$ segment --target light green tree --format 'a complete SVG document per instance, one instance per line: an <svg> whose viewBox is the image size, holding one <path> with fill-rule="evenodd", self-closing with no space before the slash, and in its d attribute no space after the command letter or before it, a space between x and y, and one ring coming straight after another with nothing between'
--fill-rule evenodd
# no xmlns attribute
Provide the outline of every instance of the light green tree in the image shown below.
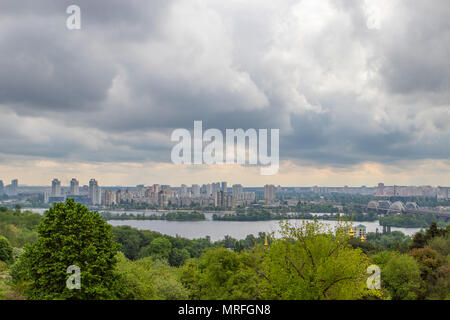
<svg viewBox="0 0 450 320"><path fill-rule="evenodd" d="M281 238L273 240L269 248L266 252L261 271L265 280L265 298L272 299L303 299L308 300L331 299L357 299L363 297L366 286L367 275L366 271L369 264L368 258L358 249L352 249L348 243L350 224L339 221L334 230L315 220L314 222L305 222L298 226L293 226L287 222L280 222L281 230Z"/></svg>
<svg viewBox="0 0 450 320"><path fill-rule="evenodd" d="M167 299L171 300L182 299L187 299L188 295L187 290L183 287L176 274L175 269L170 267L166 263L158 261L154 261L149 257L133 261L128 260L121 252L118 255L117 271L120 276L120 283L121 299L134 300L152 300Z"/></svg>

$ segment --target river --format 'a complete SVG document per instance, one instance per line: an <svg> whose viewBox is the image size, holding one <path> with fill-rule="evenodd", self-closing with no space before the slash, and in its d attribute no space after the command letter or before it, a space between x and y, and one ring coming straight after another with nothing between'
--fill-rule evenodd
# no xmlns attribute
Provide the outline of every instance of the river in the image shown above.
<svg viewBox="0 0 450 320"><path fill-rule="evenodd" d="M237 239L243 239L250 234L257 236L259 232L274 232L277 236L279 229L279 222L275 220L265 221L216 221L212 220L213 213L205 213L207 220L203 221L176 221L154 220L111 220L107 222L114 226L118 226L127 225L142 230L150 230L155 231L172 236L181 236L189 239L202 238L209 235L212 241L222 240L227 235ZM381 233L382 228L377 221L371 222L361 222L355 221L353 225L364 224L367 228L367 232L375 232L377 227ZM413 236L421 228L398 228L392 227L390 231L400 231L407 235ZM127 213L140 214L161 214L161 212L147 211L133 212ZM310 221L312 220L294 219L289 219L290 224L298 224L304 221ZM319 220L330 226L336 225L337 221ZM30 209L34 212L43 213L46 209ZM109 211L114 214L120 214L124 211Z"/></svg>

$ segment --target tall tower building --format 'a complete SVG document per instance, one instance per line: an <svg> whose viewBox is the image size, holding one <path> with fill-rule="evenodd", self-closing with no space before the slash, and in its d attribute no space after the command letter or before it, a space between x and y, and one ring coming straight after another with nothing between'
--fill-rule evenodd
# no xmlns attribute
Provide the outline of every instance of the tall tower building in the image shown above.
<svg viewBox="0 0 450 320"><path fill-rule="evenodd" d="M200 186L197 184L193 184L191 189L192 189L193 198L194 197L199 197L200 195Z"/></svg>
<svg viewBox="0 0 450 320"><path fill-rule="evenodd" d="M213 194L212 184L211 186L211 184L207 184L206 187L206 194L209 196Z"/></svg>
<svg viewBox="0 0 450 320"><path fill-rule="evenodd" d="M60 180L59 180L55 178L55 179L52 180L52 187L51 196L53 197L57 197L61 196L61 184Z"/></svg>
<svg viewBox="0 0 450 320"><path fill-rule="evenodd" d="M241 184L234 184L232 187L232 195L235 200L240 200L241 196L243 192L243 188Z"/></svg>
<svg viewBox="0 0 450 320"><path fill-rule="evenodd" d="M0 180L0 195L1 197L4 193L4 185L2 180Z"/></svg>
<svg viewBox="0 0 450 320"><path fill-rule="evenodd" d="M70 182L70 195L79 195L79 182L74 177Z"/></svg>
<svg viewBox="0 0 450 320"><path fill-rule="evenodd" d="M222 182L221 183L221 191L226 192L227 192L227 183L228 182L224 181Z"/></svg>
<svg viewBox="0 0 450 320"><path fill-rule="evenodd" d="M180 190L180 192L182 197L186 197L188 194L188 190L186 185L184 184L182 184Z"/></svg>
<svg viewBox="0 0 450 320"><path fill-rule="evenodd" d="M161 191L161 185L159 184L153 184L153 192L157 194Z"/></svg>
<svg viewBox="0 0 450 320"><path fill-rule="evenodd" d="M89 198L92 205L97 205L101 204L101 189L98 184L98 183L95 179L91 179L89 183Z"/></svg>
<svg viewBox="0 0 450 320"><path fill-rule="evenodd" d="M264 188L264 197L266 201L266 203L273 203L273 202L275 199L275 186L273 185L265 185Z"/></svg>

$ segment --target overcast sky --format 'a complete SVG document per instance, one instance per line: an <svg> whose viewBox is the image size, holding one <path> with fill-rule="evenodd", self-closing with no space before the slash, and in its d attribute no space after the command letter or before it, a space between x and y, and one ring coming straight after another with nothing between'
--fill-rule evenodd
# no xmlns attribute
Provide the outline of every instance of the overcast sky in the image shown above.
<svg viewBox="0 0 450 320"><path fill-rule="evenodd" d="M93 176L103 185L169 184L174 185L211 182L224 180L249 186L261 186L266 183L294 186L327 185L372 186L379 182L402 185L450 185L450 6L448 0L425 1L363 0L276 0L151 0L89 0L69 1L1 0L0 5L0 178L7 183L16 176L21 184L46 185L55 177L60 178L64 186L74 176L84 185ZM175 166L170 161L171 147L170 134L176 128L192 129L194 120L203 120L203 128L280 128L280 170L276 176L261 176L258 169L238 166ZM68 30L66 9L71 3L81 7L81 30Z"/></svg>

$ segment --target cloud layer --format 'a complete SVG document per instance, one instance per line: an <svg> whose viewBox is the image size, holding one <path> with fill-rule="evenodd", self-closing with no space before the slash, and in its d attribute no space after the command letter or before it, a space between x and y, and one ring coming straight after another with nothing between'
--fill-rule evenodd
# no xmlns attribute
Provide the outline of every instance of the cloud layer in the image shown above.
<svg viewBox="0 0 450 320"><path fill-rule="evenodd" d="M194 0L186 1L76 1L81 8L82 26L80 31L70 31L65 28L66 9L73 1L3 0L0 6L0 163L6 167L17 157L65 162L104 163L170 163L170 133L175 128L192 128L194 120L202 120L205 128L280 128L281 160L300 166L344 169L371 163L404 167L406 163L449 160L450 155L450 7L447 0L423 1L343 1L288 0L280 1L257 0L239 1ZM448 166L441 174L442 183L450 183Z"/></svg>

